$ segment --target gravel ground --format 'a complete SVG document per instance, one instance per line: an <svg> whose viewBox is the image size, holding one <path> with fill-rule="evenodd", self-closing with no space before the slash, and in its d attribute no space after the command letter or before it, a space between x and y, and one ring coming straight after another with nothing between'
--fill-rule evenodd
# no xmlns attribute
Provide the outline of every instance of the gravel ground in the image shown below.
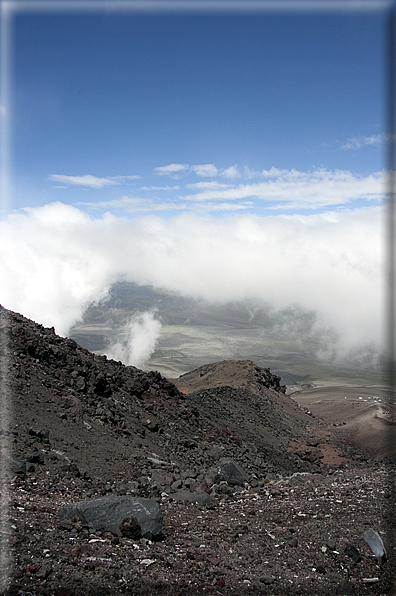
<svg viewBox="0 0 396 596"><path fill-rule="evenodd" d="M203 594L357 594L390 594L394 565L394 551L388 551L389 560L381 565L361 536L366 529L374 528L388 546L390 537L386 534L390 523L388 472L382 465L374 468L337 470L327 475L306 473L270 480L260 487L245 486L234 489L225 484L213 487L211 504L205 507L164 494L159 499L163 515L163 539L155 542L143 538L136 540L117 537L108 532L93 532L79 522L59 521L56 513L63 504L96 494L91 484L88 492L81 482L71 476L64 478L63 490L49 492L46 486L47 472L43 467L36 476L14 483L9 530L13 556L11 586L6 594L30 593L57 596L91 594Z"/></svg>

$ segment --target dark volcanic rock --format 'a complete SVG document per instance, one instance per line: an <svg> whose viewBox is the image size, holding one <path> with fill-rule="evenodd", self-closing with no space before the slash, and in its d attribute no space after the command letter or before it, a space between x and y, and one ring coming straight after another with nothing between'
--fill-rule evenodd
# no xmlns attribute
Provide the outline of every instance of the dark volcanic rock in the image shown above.
<svg viewBox="0 0 396 596"><path fill-rule="evenodd" d="M217 475L217 481L225 481L229 484L234 485L244 485L249 479L248 475L234 460L230 460L218 466Z"/></svg>
<svg viewBox="0 0 396 596"><path fill-rule="evenodd" d="M142 499L125 496L111 496L75 503L71 503L64 506L58 512L59 519L72 519L77 518L85 525L96 530L107 530L116 535L120 535L125 532L127 527L132 528L131 521L126 522L124 521L134 518L140 527L140 534L144 537L151 539L157 539L161 537L162 533L162 514L159 506L156 501L148 499Z"/></svg>
<svg viewBox="0 0 396 596"><path fill-rule="evenodd" d="M347 556L353 559L354 562L356 563L360 562L362 558L360 553L357 548L353 545L351 544L347 544L344 551Z"/></svg>

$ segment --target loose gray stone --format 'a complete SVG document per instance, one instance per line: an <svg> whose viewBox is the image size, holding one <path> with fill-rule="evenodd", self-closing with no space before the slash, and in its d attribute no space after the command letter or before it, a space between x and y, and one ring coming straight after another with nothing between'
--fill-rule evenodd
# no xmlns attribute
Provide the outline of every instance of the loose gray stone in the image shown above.
<svg viewBox="0 0 396 596"><path fill-rule="evenodd" d="M230 460L218 466L217 473L217 481L225 481L229 484L236 485L242 485L249 480L249 476L234 460L230 459Z"/></svg>
<svg viewBox="0 0 396 596"><path fill-rule="evenodd" d="M370 547L375 556L377 557L380 564L384 563L387 558L386 551L382 540L378 533L374 530L370 528L364 532L361 536Z"/></svg>

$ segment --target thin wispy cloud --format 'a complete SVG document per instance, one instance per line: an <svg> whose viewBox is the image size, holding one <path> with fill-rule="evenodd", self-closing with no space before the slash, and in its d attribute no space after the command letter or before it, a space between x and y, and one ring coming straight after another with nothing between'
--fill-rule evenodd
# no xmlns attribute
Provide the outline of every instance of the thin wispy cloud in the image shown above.
<svg viewBox="0 0 396 596"><path fill-rule="evenodd" d="M139 191L143 190L145 191L162 190L166 191L167 190L180 190L180 186L143 186L138 188Z"/></svg>
<svg viewBox="0 0 396 596"><path fill-rule="evenodd" d="M384 134L386 133L381 133L381 134L349 139L347 142L341 145L341 149L346 150L354 150L359 149L366 146L379 146L389 139L389 135Z"/></svg>
<svg viewBox="0 0 396 596"><path fill-rule="evenodd" d="M251 201L243 201L245 202L231 203L227 202L215 203L211 202L203 203L193 203L193 207L190 211L197 213L224 212L241 211L253 208L254 203Z"/></svg>
<svg viewBox="0 0 396 596"><path fill-rule="evenodd" d="M129 213L138 212L167 212L172 211L207 212L239 210L245 210L253 207L261 209L283 211L330 209L349 206L357 202L380 201L384 196L384 190L386 183L384 172L378 172L368 175L357 175L347 170L338 170L330 171L323 168L306 172L271 167L254 173L254 179L246 183L233 184L230 179L222 182L217 179L196 182L186 182L196 175L191 166L186 166L189 172L185 185L145 185L138 188L144 195L124 195L117 197L108 197L99 201L92 197L88 201L75 203L93 210L104 209L124 210ZM177 172L176 164L172 164L172 168ZM92 182L92 188L97 188L96 183Z"/></svg>
<svg viewBox="0 0 396 596"><path fill-rule="evenodd" d="M246 210L252 207L253 203L249 201L241 202L182 202L176 202L172 201L164 202L157 202L151 199L145 198L123 196L117 199L107 201L81 202L76 203L77 206L82 206L87 207L93 210L121 210L127 213L144 213L189 211L190 212L200 213L236 211Z"/></svg>
<svg viewBox="0 0 396 596"><path fill-rule="evenodd" d="M79 176L52 174L48 176L49 180L62 183L66 185L79 186L99 189L108 186L120 185L122 181L127 180L140 178L140 176L124 176L102 177L97 177L90 174Z"/></svg>
<svg viewBox="0 0 396 596"><path fill-rule="evenodd" d="M227 168L219 168L214 164L198 164L194 165L184 164L174 164L174 163L166 166L162 166L154 168L154 173L157 175L166 175L172 178L179 179L191 173L192 173L200 177L214 178L219 176L227 178L238 178L242 176L235 165Z"/></svg>
<svg viewBox="0 0 396 596"><path fill-rule="evenodd" d="M217 176L219 172L217 168L214 164L203 164L201 165L195 165L191 166L191 170L198 176L203 177L215 177Z"/></svg>
<svg viewBox="0 0 396 596"><path fill-rule="evenodd" d="M272 168L271 170L261 172L266 181L249 184L243 184L225 189L205 189L200 192L183 196L184 200L197 201L224 201L250 199L260 200L268 203L275 202L274 208L319 208L337 205L344 205L358 199L371 200L380 200L383 195L384 176L382 172L360 177L355 175L348 171L338 170L331 172L323 169L307 173L294 170L279 170Z"/></svg>
<svg viewBox="0 0 396 596"><path fill-rule="evenodd" d="M95 210L102 209L118 210L120 209L128 213L151 212L178 211L188 209L188 205L178 203L171 201L158 203L151 199L145 198L123 196L117 199L105 201L78 203L77 205L89 207Z"/></svg>
<svg viewBox="0 0 396 596"><path fill-rule="evenodd" d="M56 182L60 182L67 185L88 187L93 188L102 188L106 186L110 186L119 184L119 181L109 178L101 178L88 174L80 176L60 175L52 174L48 176L49 180Z"/></svg>
<svg viewBox="0 0 396 596"><path fill-rule="evenodd" d="M165 175L173 177L179 177L180 173L188 171L190 165L186 164L177 164L173 163L166 166L161 166L154 168L154 173L161 176Z"/></svg>
<svg viewBox="0 0 396 596"><path fill-rule="evenodd" d="M223 183L220 183L216 181L210 181L206 182L201 182L186 184L186 188L199 189L212 190L223 189L232 187L232 185Z"/></svg>
<svg viewBox="0 0 396 596"><path fill-rule="evenodd" d="M109 177L110 180L117 180L121 181L126 180L134 180L139 179L142 177L139 175L119 175L115 176Z"/></svg>
<svg viewBox="0 0 396 596"><path fill-rule="evenodd" d="M243 173L242 174L243 178L250 179L251 179L259 175L260 173L261 172L256 172L247 166L245 165L243 169Z"/></svg>

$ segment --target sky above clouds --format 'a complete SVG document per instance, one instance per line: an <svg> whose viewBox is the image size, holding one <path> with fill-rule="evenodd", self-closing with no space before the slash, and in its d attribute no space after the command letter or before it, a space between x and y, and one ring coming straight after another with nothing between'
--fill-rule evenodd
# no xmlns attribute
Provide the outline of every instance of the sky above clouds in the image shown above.
<svg viewBox="0 0 396 596"><path fill-rule="evenodd" d="M8 253L0 268L3 284L1 303L66 333L91 300L104 296L110 284L119 279L148 283L189 295L224 301L254 296L278 305L297 304L318 311L324 321L359 341L377 342L380 317L381 251L381 207L385 190L384 159L387 134L385 127L385 73L384 12L380 5L365 11L194 12L18 11L12 22L12 50L9 54L10 82L10 193L2 205L2 250Z"/></svg>
<svg viewBox="0 0 396 596"><path fill-rule="evenodd" d="M12 197L13 208L61 201L97 215L107 209L128 216L137 212L209 212L245 211L262 215L274 210L326 209L379 200L381 193L379 176L384 139L384 14L372 12L365 13L219 14L162 13L146 14L22 13L15 16L13 70L13 168L15 187Z"/></svg>

